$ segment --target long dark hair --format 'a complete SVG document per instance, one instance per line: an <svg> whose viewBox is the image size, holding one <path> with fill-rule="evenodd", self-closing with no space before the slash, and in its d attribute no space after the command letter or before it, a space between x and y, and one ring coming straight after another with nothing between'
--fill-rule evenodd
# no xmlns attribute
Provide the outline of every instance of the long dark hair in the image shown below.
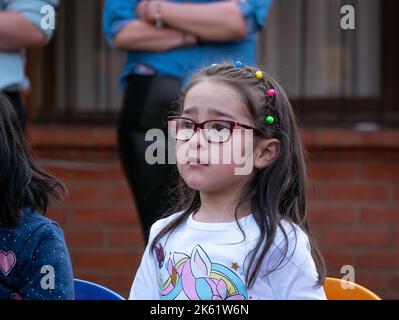
<svg viewBox="0 0 399 320"><path fill-rule="evenodd" d="M0 91L0 226L15 227L19 221L21 214L21 210L25 207L29 207L44 214L49 207L50 195L56 199L62 199L61 192L65 192L65 187L56 178L42 170L34 163L33 154L26 140L13 107L11 103L5 95Z"/></svg>
<svg viewBox="0 0 399 320"><path fill-rule="evenodd" d="M246 282L248 287L252 286L260 270L262 262L273 243L278 227L283 231L285 245L283 248L281 257L268 273L272 272L280 268L288 253L288 236L282 224L284 220L289 222L294 229L296 224L306 233L310 242L312 256L315 262L319 277L317 285L323 285L326 275L326 268L322 256L311 235L307 219L307 211L305 195L307 180L305 161L305 152L299 134L294 113L288 98L283 90L276 81L264 72L261 80L254 75L258 69L245 66L239 68L227 63L207 67L195 74L187 86L181 99L180 112L182 111L185 97L188 91L199 82L206 80L219 81L232 87L240 93L253 121L253 125L258 129L262 138L277 138L280 142L280 152L275 161L267 167L257 172L239 201L235 211L236 222L239 207L246 201L250 201L253 216L260 230L260 236L253 250L248 256L248 266L246 274ZM164 227L153 240L151 246L152 251L160 239L177 228L191 213L199 209L201 204L198 191L190 189L180 176L177 191L171 192L178 195L176 204L163 216L168 216L176 212L183 211L179 216ZM266 125L263 120L268 115L273 116L276 122L272 125ZM270 89L274 89L276 94L270 98L267 94Z"/></svg>

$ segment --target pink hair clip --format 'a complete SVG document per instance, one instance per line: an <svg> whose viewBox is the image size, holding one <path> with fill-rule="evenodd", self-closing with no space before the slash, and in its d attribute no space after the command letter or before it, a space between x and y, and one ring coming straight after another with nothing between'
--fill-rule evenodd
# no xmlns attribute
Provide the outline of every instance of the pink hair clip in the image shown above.
<svg viewBox="0 0 399 320"><path fill-rule="evenodd" d="M274 89L269 89L267 93L267 96L269 97L273 97L277 94L276 93Z"/></svg>

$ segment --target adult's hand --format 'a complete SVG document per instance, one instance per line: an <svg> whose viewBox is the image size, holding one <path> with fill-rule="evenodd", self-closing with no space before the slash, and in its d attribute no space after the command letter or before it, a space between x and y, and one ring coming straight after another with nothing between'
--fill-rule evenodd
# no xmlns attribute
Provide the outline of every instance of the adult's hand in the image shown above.
<svg viewBox="0 0 399 320"><path fill-rule="evenodd" d="M196 45L198 39L194 36L175 29L167 28L158 29L154 26L145 21L139 20L134 20L125 25L117 34L114 40L114 46L120 49L151 51L164 51L180 47Z"/></svg>
<svg viewBox="0 0 399 320"><path fill-rule="evenodd" d="M229 41L247 36L246 22L241 11L237 5L237 0L231 0L207 3L180 3L158 0L145 0L139 2L136 8L136 12L140 20L152 23L155 21L157 15L160 15L163 24L168 26L199 37L203 40L214 41Z"/></svg>

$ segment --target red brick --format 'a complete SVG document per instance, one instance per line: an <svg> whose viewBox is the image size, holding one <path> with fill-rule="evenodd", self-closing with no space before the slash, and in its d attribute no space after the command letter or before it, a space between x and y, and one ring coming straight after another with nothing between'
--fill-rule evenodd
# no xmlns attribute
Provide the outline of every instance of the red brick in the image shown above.
<svg viewBox="0 0 399 320"><path fill-rule="evenodd" d="M396 245L399 245L399 228L397 228L395 232L394 239Z"/></svg>
<svg viewBox="0 0 399 320"><path fill-rule="evenodd" d="M397 291L386 291L382 294L384 295L380 294L379 293L380 298L381 296L383 300L399 300L399 292ZM378 296L378 293L377 294Z"/></svg>
<svg viewBox="0 0 399 320"><path fill-rule="evenodd" d="M105 202L106 194L106 185L104 184L103 186L77 187L69 187L69 194L66 200L71 203L77 204L81 204L94 203L100 204Z"/></svg>
<svg viewBox="0 0 399 320"><path fill-rule="evenodd" d="M361 210L360 220L362 223L373 224L399 224L399 207L397 208L387 208L384 207L380 208L365 208Z"/></svg>
<svg viewBox="0 0 399 320"><path fill-rule="evenodd" d="M338 180L348 180L352 181L356 179L358 175L358 165L355 163L347 163L343 164L334 162L328 163L320 162L322 163L313 163L310 167L310 177L311 179L331 181Z"/></svg>
<svg viewBox="0 0 399 320"><path fill-rule="evenodd" d="M98 284L101 283L102 279L101 272L96 272L80 271L79 268L74 268L74 278L88 281L93 282Z"/></svg>
<svg viewBox="0 0 399 320"><path fill-rule="evenodd" d="M393 147L397 148L398 147L399 135L399 131L394 129L382 129L377 132L366 132L362 133L361 138L361 140L365 146L376 146L380 148L385 147Z"/></svg>
<svg viewBox="0 0 399 320"><path fill-rule="evenodd" d="M134 270L131 271L133 272L127 272L126 274L116 275L105 275L103 278L103 284L107 287L117 292L122 295L121 291L122 292L129 292L134 279ZM125 296L124 294L125 298L127 298L126 294Z"/></svg>
<svg viewBox="0 0 399 320"><path fill-rule="evenodd" d="M313 149L311 153L311 159L315 160L332 161L336 161L340 162L345 161L354 161L363 162L366 158L367 160L371 159L377 161L383 159L389 159L389 161L399 160L399 154L398 150L390 150L370 149L372 150L358 148L354 149L350 148L346 149L340 149L336 147L329 149Z"/></svg>
<svg viewBox="0 0 399 320"><path fill-rule="evenodd" d="M48 133L44 130L37 126L28 126L27 128L26 135L27 139L32 146L38 145L39 144L48 139Z"/></svg>
<svg viewBox="0 0 399 320"><path fill-rule="evenodd" d="M393 285L394 289L398 291L399 294L399 275L395 275L394 278Z"/></svg>
<svg viewBox="0 0 399 320"><path fill-rule="evenodd" d="M58 168L54 166L46 165L42 167L46 170L46 171L54 176L60 180L62 180L66 182L69 180L70 176L70 170L69 170L65 168ZM40 161L39 164L40 166Z"/></svg>
<svg viewBox="0 0 399 320"><path fill-rule="evenodd" d="M99 146L117 146L117 142L116 131L114 128L95 128L92 133L96 145Z"/></svg>
<svg viewBox="0 0 399 320"><path fill-rule="evenodd" d="M110 200L113 202L120 202L127 203L131 204L133 201L133 197L132 193L126 183L124 186L119 187L119 186L111 188L110 193Z"/></svg>
<svg viewBox="0 0 399 320"><path fill-rule="evenodd" d="M325 200L340 201L379 201L381 202L389 200L389 190L387 186L383 185L379 186L373 185L341 185L337 186L323 186L320 188L321 198Z"/></svg>
<svg viewBox="0 0 399 320"><path fill-rule="evenodd" d="M83 229L66 229L65 231L66 241L68 246L101 246L103 242L103 236L102 231L98 230L87 230L87 228Z"/></svg>
<svg viewBox="0 0 399 320"><path fill-rule="evenodd" d="M364 179L381 180L387 180L398 181L399 179L399 163L387 163L381 162L383 163L369 164L365 164L362 169L362 175Z"/></svg>
<svg viewBox="0 0 399 320"><path fill-rule="evenodd" d="M362 246L377 245L387 245L390 241L390 232L384 228L360 228L346 228L344 229L326 229L321 233L322 243L326 245L338 245L349 246L358 245Z"/></svg>
<svg viewBox="0 0 399 320"><path fill-rule="evenodd" d="M110 249L109 250L101 249L90 251L83 251L71 250L72 254L72 259L74 267L81 268L89 268L97 270L109 270L114 271L120 269L132 270L132 275L134 270L136 270L141 260L141 256L135 253L127 251L118 251Z"/></svg>
<svg viewBox="0 0 399 320"><path fill-rule="evenodd" d="M390 280L390 276L389 275L381 274L370 274L368 273L364 274L360 274L355 272L355 283L356 283L367 288L372 291L379 290L386 290L389 285Z"/></svg>
<svg viewBox="0 0 399 320"><path fill-rule="evenodd" d="M300 130L301 138L305 146L311 146L315 144L316 139L315 130L309 129L302 129Z"/></svg>
<svg viewBox="0 0 399 320"><path fill-rule="evenodd" d="M80 127L74 127L71 131L71 128L66 128L64 132L60 132L60 135L62 138L70 143L72 142L74 145L78 145L80 147L92 147L94 143L93 134L93 130L92 128Z"/></svg>
<svg viewBox="0 0 399 320"><path fill-rule="evenodd" d="M68 215L68 209L64 206L59 205L57 206L52 206L45 215L46 216L50 219L51 219L57 222L61 227L65 227L67 223Z"/></svg>
<svg viewBox="0 0 399 320"><path fill-rule="evenodd" d="M353 208L336 208L330 207L326 205L322 207L310 207L308 213L309 211L309 220L313 223L341 223L352 224L356 222L356 210Z"/></svg>
<svg viewBox="0 0 399 320"><path fill-rule="evenodd" d="M306 192L306 197L307 201L311 202L312 201L316 201L317 199L317 187L313 184L311 184L307 187Z"/></svg>
<svg viewBox="0 0 399 320"><path fill-rule="evenodd" d="M333 147L342 146L346 147L351 146L358 146L360 141L360 136L358 132L352 129L336 129L325 128L321 129L316 129L316 141L319 146L327 147L331 146Z"/></svg>
<svg viewBox="0 0 399 320"><path fill-rule="evenodd" d="M92 164L94 169L90 170L78 170L74 171L74 178L79 181L95 181L102 180L107 182L114 181L125 181L124 175L120 169L112 166L108 166L97 164Z"/></svg>
<svg viewBox="0 0 399 320"><path fill-rule="evenodd" d="M369 251L367 252L363 252L357 253L356 258L356 267L375 268L399 268L399 251L393 252L373 252Z"/></svg>
<svg viewBox="0 0 399 320"><path fill-rule="evenodd" d="M132 209L119 209L111 208L107 209L103 208L94 209L90 208L78 208L73 213L73 223L92 224L123 224L121 225L131 224L132 225L137 223L138 221L137 213Z"/></svg>
<svg viewBox="0 0 399 320"><path fill-rule="evenodd" d="M323 250L324 259L328 269L329 273L339 273L341 269L342 266L347 265L354 265L354 258L352 253L347 252L343 251Z"/></svg>
<svg viewBox="0 0 399 320"><path fill-rule="evenodd" d="M141 229L136 227L137 228L131 228L128 230L118 229L108 230L108 237L109 245L113 246L118 245L126 245L143 246L145 245L144 238L143 234Z"/></svg>

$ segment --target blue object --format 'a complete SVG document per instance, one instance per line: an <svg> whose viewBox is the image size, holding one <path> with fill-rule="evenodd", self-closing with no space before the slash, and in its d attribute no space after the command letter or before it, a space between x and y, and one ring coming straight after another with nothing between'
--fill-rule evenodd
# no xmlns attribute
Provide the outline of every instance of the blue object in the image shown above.
<svg viewBox="0 0 399 320"><path fill-rule="evenodd" d="M237 60L234 64L236 68L242 68L243 67L243 63L242 65L241 61L238 60L238 62Z"/></svg>
<svg viewBox="0 0 399 320"><path fill-rule="evenodd" d="M25 66L26 60L24 51L24 47L19 50L0 50L0 90L17 91L29 89L29 81L25 73ZM42 19L46 16L47 12L43 14L41 11L47 4L56 8L58 6L59 0L32 0L28 1L14 0L0 0L0 12L17 12L19 13L36 26L44 33L47 42L50 40L55 30L48 28L46 29L41 27Z"/></svg>
<svg viewBox="0 0 399 320"><path fill-rule="evenodd" d="M29 207L25 207L20 212L21 216L19 221L15 227L7 227L0 224L0 300L14 299L18 296L25 300L74 300L73 273L71 261L62 230L58 224Z"/></svg>
<svg viewBox="0 0 399 320"><path fill-rule="evenodd" d="M79 279L74 279L75 295L75 300L125 300L124 298L115 292L107 288L95 283Z"/></svg>
<svg viewBox="0 0 399 320"><path fill-rule="evenodd" d="M265 23L267 15L271 6L272 0L251 0L249 1L236 2L246 20L247 28L247 37L226 42L205 41L198 45L191 47L181 47L169 50L155 52L142 50L128 51L126 63L121 79L121 87L125 91L128 76L134 73L137 65L144 65L154 70L158 76L169 76L176 77L183 80L183 87L187 84L193 73L203 66L207 66L215 62L233 61L237 59L241 60L244 65L256 65L256 43L257 31L261 30ZM114 45L115 35L130 22L138 19L135 8L140 0L105 0L102 23L105 36L110 45ZM212 3L216 0L193 0L189 3ZM184 0L175 0L174 3L184 3Z"/></svg>

